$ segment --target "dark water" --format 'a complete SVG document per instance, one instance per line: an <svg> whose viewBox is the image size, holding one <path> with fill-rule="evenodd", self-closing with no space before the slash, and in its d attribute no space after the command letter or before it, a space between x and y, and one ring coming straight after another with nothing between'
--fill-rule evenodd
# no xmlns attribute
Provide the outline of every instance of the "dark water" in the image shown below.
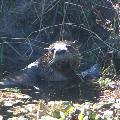
<svg viewBox="0 0 120 120"><path fill-rule="evenodd" d="M98 84L96 83L94 83L86 81L86 84L85 82L81 83L76 84L78 85L72 83L72 85L61 86L57 87L59 86L52 86L40 88L41 89L37 90L34 88L27 89L25 88L26 89L21 89L22 93L30 95L32 98L33 99L42 99L46 101L51 101L51 100L55 101L56 100L71 101L75 102L90 101L97 101L97 100L99 97L100 92L100 88Z"/></svg>

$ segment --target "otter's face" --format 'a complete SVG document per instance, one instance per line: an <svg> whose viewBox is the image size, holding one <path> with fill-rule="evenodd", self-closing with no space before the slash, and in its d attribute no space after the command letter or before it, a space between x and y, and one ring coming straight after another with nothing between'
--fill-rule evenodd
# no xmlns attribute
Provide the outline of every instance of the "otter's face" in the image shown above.
<svg viewBox="0 0 120 120"><path fill-rule="evenodd" d="M75 69L79 67L80 61L80 54L77 48L72 42L68 41L58 41L50 45L48 49L49 50L48 54L49 52L48 57L49 65L54 68L57 69L62 69L60 70L65 69L63 70L68 69Z"/></svg>

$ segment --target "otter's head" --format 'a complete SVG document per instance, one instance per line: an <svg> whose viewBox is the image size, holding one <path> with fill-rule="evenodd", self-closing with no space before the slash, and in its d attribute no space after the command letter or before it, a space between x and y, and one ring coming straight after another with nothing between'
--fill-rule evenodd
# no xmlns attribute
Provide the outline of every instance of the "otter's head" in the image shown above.
<svg viewBox="0 0 120 120"><path fill-rule="evenodd" d="M70 70L68 69L74 70L78 69L80 64L80 54L78 49L75 45L75 44L70 41L58 41L54 43L49 46L48 50L47 61L49 62L47 62L53 69L60 70Z"/></svg>

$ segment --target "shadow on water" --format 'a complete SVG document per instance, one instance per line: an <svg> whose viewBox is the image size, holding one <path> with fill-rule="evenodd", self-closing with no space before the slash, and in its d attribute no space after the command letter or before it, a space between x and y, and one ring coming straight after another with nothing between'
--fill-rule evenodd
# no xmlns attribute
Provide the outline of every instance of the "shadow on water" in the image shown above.
<svg viewBox="0 0 120 120"><path fill-rule="evenodd" d="M99 85L97 83L93 83L88 81L86 81L82 83L77 84L79 83L74 84L72 83L65 85L63 85L63 81L62 83L58 83L58 82L48 86L37 89L35 87L27 88L19 87L20 91L24 94L31 96L30 100L29 98L29 103L32 103L34 99L35 100L39 101L40 100L45 100L46 103L50 101L57 101L61 100L66 101L72 101L76 103L82 103L86 101L88 101L97 102L97 101L99 97ZM18 103L11 106L4 106L0 107L0 112L4 119L8 119L9 117L13 116L13 113L8 111L10 109L16 106L21 106L25 104L26 103ZM55 84L59 84L60 86L59 86ZM22 115L24 114L23 112ZM62 84L63 86L61 86Z"/></svg>
<svg viewBox="0 0 120 120"><path fill-rule="evenodd" d="M98 100L100 91L100 87L98 83L85 80L87 81L80 83L76 82L76 83L74 82L73 84L73 82L66 85L63 85L63 82L51 83L53 84L46 87L42 87L38 89L38 90L34 88L26 89L21 89L22 93L29 95L33 98L31 99L38 99L36 100L42 99L46 101L46 102L50 101L54 101L58 100L59 102L59 100L68 101L78 102L91 101L96 102Z"/></svg>

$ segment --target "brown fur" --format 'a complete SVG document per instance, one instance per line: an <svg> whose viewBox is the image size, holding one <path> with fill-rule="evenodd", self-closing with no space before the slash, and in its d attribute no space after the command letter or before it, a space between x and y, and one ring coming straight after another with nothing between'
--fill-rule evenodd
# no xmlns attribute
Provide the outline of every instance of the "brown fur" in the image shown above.
<svg viewBox="0 0 120 120"><path fill-rule="evenodd" d="M36 86L41 87L39 86L43 86L43 83L47 84L49 80L50 81L58 82L63 81L74 81L79 79L79 78L76 73L80 66L80 54L78 49L76 45L73 43L69 41L57 41L49 46L48 48L48 52L47 53L43 55L43 57L30 64L25 68L11 75L4 79L8 82L4 82L6 86L15 85Z"/></svg>
<svg viewBox="0 0 120 120"><path fill-rule="evenodd" d="M44 55L43 60L47 65L51 65L53 67L57 70L58 68L56 67L60 67L56 64L60 64L61 61L61 65L66 59L66 63L68 58L68 62L71 62L69 63L70 65L72 70L78 70L80 66L80 57L81 59L80 55L81 56L78 48L73 42L69 41L65 41L67 40L63 41L58 41L50 45L48 49L48 52ZM55 62L51 63L49 62L53 60L54 60L53 57L53 52L52 51L55 45L56 44L66 44L66 45L68 49L67 50L67 54L69 55L64 56L64 59L62 60L58 60L58 61L54 63ZM69 57L69 58L66 57L70 56Z"/></svg>

